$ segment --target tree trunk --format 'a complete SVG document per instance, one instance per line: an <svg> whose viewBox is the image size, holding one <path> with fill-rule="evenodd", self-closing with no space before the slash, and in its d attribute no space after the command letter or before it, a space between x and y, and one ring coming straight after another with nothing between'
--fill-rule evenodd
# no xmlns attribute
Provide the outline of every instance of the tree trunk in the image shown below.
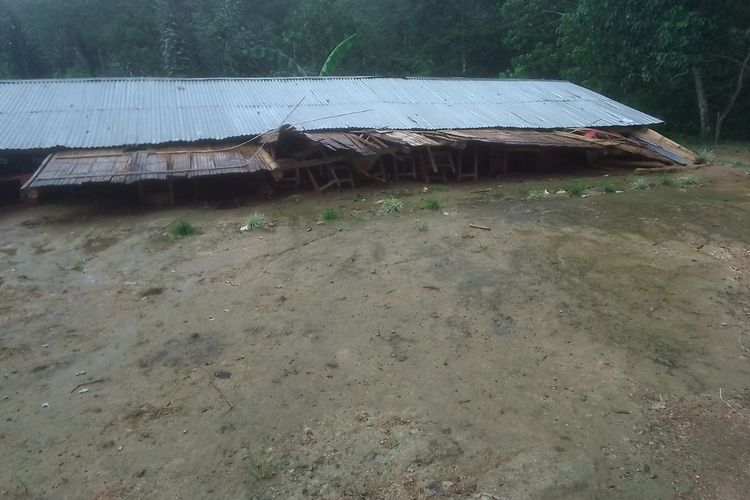
<svg viewBox="0 0 750 500"><path fill-rule="evenodd" d="M711 130L711 122L710 109L704 86L702 71L697 66L692 69L695 85L698 106L700 119L700 134L702 138L706 138L710 136Z"/></svg>
<svg viewBox="0 0 750 500"><path fill-rule="evenodd" d="M717 116L715 131L715 143L718 144L721 136L721 131L725 120L732 110L743 89L745 79L749 69L750 69L750 50L744 60L740 62L741 65L735 89L730 97L726 107Z"/></svg>

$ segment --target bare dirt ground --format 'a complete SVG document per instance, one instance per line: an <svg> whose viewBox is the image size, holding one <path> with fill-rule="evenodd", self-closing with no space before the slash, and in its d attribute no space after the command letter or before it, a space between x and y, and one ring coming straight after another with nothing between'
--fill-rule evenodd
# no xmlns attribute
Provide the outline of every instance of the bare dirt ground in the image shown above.
<svg viewBox="0 0 750 500"><path fill-rule="evenodd" d="M631 180L619 177L580 179L588 188L585 199L562 195L526 200L528 189L556 191L569 182L556 180L517 184L486 181L431 189L443 205L439 211L424 210L422 184L388 185L406 205L401 215L379 214L377 201L386 197L378 186L321 197L305 193L299 202L284 199L230 210L197 207L132 213L70 205L6 211L0 217L0 496L60 499L265 498L685 498L743 499L750 497L750 177L740 161L696 170L699 187L661 187L658 177L649 179L655 189L603 195L600 188L608 182L626 189ZM199 234L173 241L164 230L177 217L199 226ZM276 225L261 232L239 233L239 228L256 209ZM337 209L340 219L317 224L324 208ZM488 226L491 232L470 228L470 223Z"/></svg>

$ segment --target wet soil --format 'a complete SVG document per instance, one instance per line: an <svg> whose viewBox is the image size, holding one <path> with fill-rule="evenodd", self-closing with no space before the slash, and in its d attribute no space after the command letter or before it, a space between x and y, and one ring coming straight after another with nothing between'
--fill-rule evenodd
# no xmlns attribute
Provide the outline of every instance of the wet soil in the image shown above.
<svg viewBox="0 0 750 500"><path fill-rule="evenodd" d="M588 188L584 198L554 195L535 200L525 198L529 190L559 191L570 179L432 186L401 184L278 200L233 210L193 207L137 213L93 210L83 206L46 206L0 213L0 496L42 498L664 498L749 498L750 478L750 175L735 166L714 166L694 172L701 185L682 189L660 186L639 193L628 188L631 178L593 177L575 180ZM166 233L171 220L192 221L199 234L175 240ZM391 192L406 204L402 214L381 214L378 202ZM259 232L238 231L255 210L274 224ZM438 212L421 208L427 195L440 199ZM323 209L335 208L340 218L320 224ZM624 193L603 194L604 184L616 184Z"/></svg>

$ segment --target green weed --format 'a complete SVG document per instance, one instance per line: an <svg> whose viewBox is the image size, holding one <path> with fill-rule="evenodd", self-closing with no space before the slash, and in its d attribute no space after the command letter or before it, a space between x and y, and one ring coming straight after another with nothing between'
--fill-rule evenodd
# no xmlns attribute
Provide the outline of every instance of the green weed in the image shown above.
<svg viewBox="0 0 750 500"><path fill-rule="evenodd" d="M196 234L198 229L190 222L182 219L178 219L173 221L170 225L168 229L168 233L172 239L179 239Z"/></svg>
<svg viewBox="0 0 750 500"><path fill-rule="evenodd" d="M675 182L673 178L669 177L664 177L660 179L660 184L665 187L673 187L675 186Z"/></svg>
<svg viewBox="0 0 750 500"><path fill-rule="evenodd" d="M643 177L639 177L634 180L633 180L631 184L631 188L632 190L641 191L650 189L651 187L647 180Z"/></svg>
<svg viewBox="0 0 750 500"><path fill-rule="evenodd" d="M250 467L250 471L255 478L259 480L270 479L276 475L280 466L280 461L275 459L266 451L262 451L257 454L249 456L248 459Z"/></svg>
<svg viewBox="0 0 750 500"><path fill-rule="evenodd" d="M334 208L325 208L321 214L321 220L326 221L331 221L339 219L339 215Z"/></svg>
<svg viewBox="0 0 750 500"><path fill-rule="evenodd" d="M400 213L403 211L404 206L403 202L399 199L393 196L389 196L382 202L380 208L380 212L389 214Z"/></svg>
<svg viewBox="0 0 750 500"><path fill-rule="evenodd" d="M676 183L678 187L683 188L694 186L698 185L698 179L694 176L689 174L687 175L681 176L677 178Z"/></svg>
<svg viewBox="0 0 750 500"><path fill-rule="evenodd" d="M616 191L617 191L615 186L611 184L606 184L603 188L604 193L611 194L616 193Z"/></svg>
<svg viewBox="0 0 750 500"><path fill-rule="evenodd" d="M584 186L580 184L573 184L569 186L568 186L566 190L571 197L581 197L583 194L584 190Z"/></svg>
<svg viewBox="0 0 750 500"><path fill-rule="evenodd" d="M85 260L81 260L72 265L73 266L66 267L56 262L57 267L62 271L72 271L81 273L85 275L85 266L86 262Z"/></svg>
<svg viewBox="0 0 750 500"><path fill-rule="evenodd" d="M290 203L294 203L296 204L300 202L301 200L301 196L298 194L292 194L294 195L290 195L287 199Z"/></svg>
<svg viewBox="0 0 750 500"><path fill-rule="evenodd" d="M541 200L544 196L545 195L544 191L538 190L532 190L528 192L527 199L530 200Z"/></svg>
<svg viewBox="0 0 750 500"><path fill-rule="evenodd" d="M417 230L421 231L419 232L424 232L428 230L430 228L427 224L427 223L420 220L418 220L417 223Z"/></svg>
<svg viewBox="0 0 750 500"><path fill-rule="evenodd" d="M714 150L704 149L700 149L695 152L698 156L701 163L710 163L714 161L716 157Z"/></svg>
<svg viewBox="0 0 750 500"><path fill-rule="evenodd" d="M435 197L427 197L429 198L425 198L423 206L426 209L434 211L439 211L441 208L441 203L439 199Z"/></svg>
<svg viewBox="0 0 750 500"><path fill-rule="evenodd" d="M263 229L265 225L265 218L263 214L256 211L249 217L245 226L241 229L244 231L259 231Z"/></svg>

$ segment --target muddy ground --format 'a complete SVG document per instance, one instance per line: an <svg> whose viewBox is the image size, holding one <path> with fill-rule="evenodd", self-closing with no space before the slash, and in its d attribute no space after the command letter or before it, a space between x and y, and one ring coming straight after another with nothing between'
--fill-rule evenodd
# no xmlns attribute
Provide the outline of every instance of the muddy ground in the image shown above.
<svg viewBox="0 0 750 500"><path fill-rule="evenodd" d="M746 150L741 156L694 172L701 185L683 188L661 186L660 177L649 177L653 190L631 191L632 177L592 177L575 180L587 187L585 198L556 195L527 200L528 190L556 191L574 181L555 179L521 183L495 181L434 187L426 194L420 184L376 186L319 197L311 194L225 210L202 206L140 212L66 203L0 213L0 496L59 499L266 498L662 498L750 498L750 180ZM197 234L174 240L165 230L178 217L198 226ZM256 210L275 224L262 231L242 233L238 230ZM380 214L378 202L394 192L406 205L400 215ZM428 195L440 199L440 211L421 208ZM339 219L318 223L325 208L336 209ZM603 194L606 183L626 192Z"/></svg>

